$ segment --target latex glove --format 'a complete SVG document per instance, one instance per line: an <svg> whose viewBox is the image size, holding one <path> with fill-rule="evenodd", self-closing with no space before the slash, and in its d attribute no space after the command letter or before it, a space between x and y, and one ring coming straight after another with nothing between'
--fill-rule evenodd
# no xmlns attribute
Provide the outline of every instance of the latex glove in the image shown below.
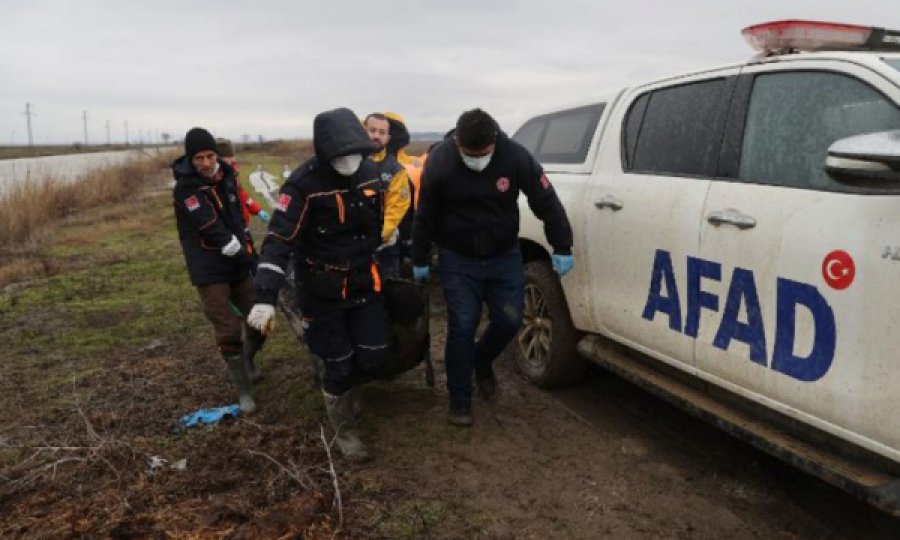
<svg viewBox="0 0 900 540"><path fill-rule="evenodd" d="M241 244L238 238L234 235L232 235L231 240L221 250L222 254L228 257L232 257L238 253L241 249Z"/></svg>
<svg viewBox="0 0 900 540"><path fill-rule="evenodd" d="M430 272L429 266L414 266L413 271L414 279L419 282L423 282L427 280L429 276Z"/></svg>
<svg viewBox="0 0 900 540"><path fill-rule="evenodd" d="M554 269L560 277L564 276L571 271L574 263L574 257L570 255L552 254L552 264Z"/></svg>
<svg viewBox="0 0 900 540"><path fill-rule="evenodd" d="M251 310L247 318L247 323L252 327L258 330L264 335L268 335L274 329L275 323L275 306L268 304L255 304Z"/></svg>
<svg viewBox="0 0 900 540"><path fill-rule="evenodd" d="M269 214L264 210L260 210L258 214L257 214L260 219L265 223L269 223L271 219Z"/></svg>

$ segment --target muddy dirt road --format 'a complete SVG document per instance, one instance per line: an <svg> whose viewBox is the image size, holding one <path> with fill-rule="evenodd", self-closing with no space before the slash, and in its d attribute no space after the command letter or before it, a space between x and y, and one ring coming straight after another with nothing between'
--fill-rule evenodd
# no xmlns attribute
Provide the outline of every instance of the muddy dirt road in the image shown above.
<svg viewBox="0 0 900 540"><path fill-rule="evenodd" d="M402 383L422 389L417 405L388 387L366 389L379 420L377 429L368 433L380 454L374 467L359 471L399 490L415 492L424 500L440 500L446 511L443 530L420 530L420 538L544 538L595 539L682 538L686 539L743 538L787 539L900 538L900 520L895 520L841 492L774 459L672 407L627 382L597 370L582 385L548 393L535 388L517 372L510 357L503 358L499 366L502 393L495 404L476 401L476 425L470 430L449 427L456 432L438 444L428 444L428 426L424 440L408 438L425 416L442 422L444 411L442 321L439 313L433 325L437 333L432 352L438 364L438 395L422 399L429 391L421 384L421 374L409 374Z"/></svg>

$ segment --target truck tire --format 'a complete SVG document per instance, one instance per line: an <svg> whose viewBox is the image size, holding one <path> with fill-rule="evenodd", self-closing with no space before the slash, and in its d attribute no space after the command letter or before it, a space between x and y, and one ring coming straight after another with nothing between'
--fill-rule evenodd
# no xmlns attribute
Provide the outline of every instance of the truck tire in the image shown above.
<svg viewBox="0 0 900 540"><path fill-rule="evenodd" d="M514 341L514 354L517 364L526 377L538 386L545 387L563 386L577 382L583 378L589 363L577 352L577 344L580 338L579 332L574 328L560 281L549 261L539 260L527 263L524 268L525 282L525 301L523 326Z"/></svg>

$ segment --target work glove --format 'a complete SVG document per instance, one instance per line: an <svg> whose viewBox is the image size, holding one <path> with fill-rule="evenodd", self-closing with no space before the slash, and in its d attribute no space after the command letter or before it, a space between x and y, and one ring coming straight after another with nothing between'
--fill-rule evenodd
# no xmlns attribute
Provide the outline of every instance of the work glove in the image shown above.
<svg viewBox="0 0 900 540"><path fill-rule="evenodd" d="M552 254L552 265L554 269L561 278L571 271L574 263L574 258L572 255Z"/></svg>
<svg viewBox="0 0 900 540"><path fill-rule="evenodd" d="M376 251L380 251L386 248L396 245L397 241L399 237L399 229L395 229L393 233L386 239L385 239L383 243Z"/></svg>
<svg viewBox="0 0 900 540"><path fill-rule="evenodd" d="M271 218L269 214L264 210L260 210L257 215L264 223L269 223Z"/></svg>
<svg viewBox="0 0 900 540"><path fill-rule="evenodd" d="M255 304L251 310L247 318L247 324L252 327L258 330L264 335L268 335L274 329L275 323L275 306L268 304Z"/></svg>
<svg viewBox="0 0 900 540"><path fill-rule="evenodd" d="M414 266L413 271L414 279L418 282L422 282L427 281L430 273L430 269L429 266Z"/></svg>
<svg viewBox="0 0 900 540"><path fill-rule="evenodd" d="M234 235L232 235L230 242L224 246L221 250L222 254L228 257L232 257L238 253L241 249L241 243L239 239Z"/></svg>

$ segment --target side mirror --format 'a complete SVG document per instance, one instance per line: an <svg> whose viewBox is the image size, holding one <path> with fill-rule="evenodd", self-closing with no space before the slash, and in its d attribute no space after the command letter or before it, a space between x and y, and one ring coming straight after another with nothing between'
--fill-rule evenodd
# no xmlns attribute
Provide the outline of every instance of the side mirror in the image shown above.
<svg viewBox="0 0 900 540"><path fill-rule="evenodd" d="M830 173L851 179L900 181L900 130L889 131L859 135L838 140L829 147L826 162L826 170Z"/></svg>

